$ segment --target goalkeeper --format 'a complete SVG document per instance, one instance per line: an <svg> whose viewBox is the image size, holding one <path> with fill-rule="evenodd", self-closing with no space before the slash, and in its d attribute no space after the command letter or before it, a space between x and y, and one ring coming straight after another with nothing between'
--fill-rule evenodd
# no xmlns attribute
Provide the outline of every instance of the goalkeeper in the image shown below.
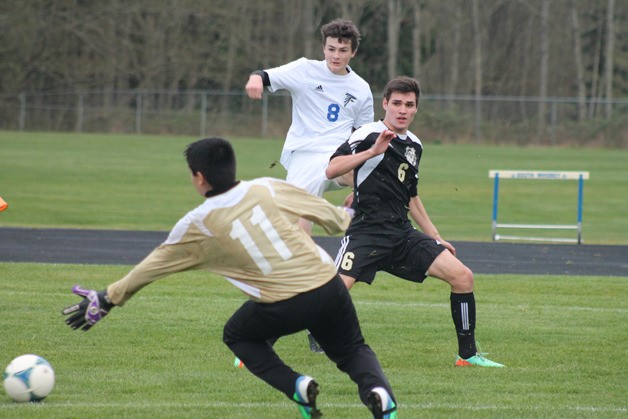
<svg viewBox="0 0 628 419"><path fill-rule="evenodd" d="M174 226L167 239L124 277L100 292L75 286L72 291L84 300L63 310L68 325L74 329L88 330L105 316L114 307L123 305L142 288L154 281L174 273L194 269L207 270L223 276L250 298L233 314L224 327L223 341L252 373L296 402L304 419L322 415L316 404L318 385L312 377L294 371L279 358L267 340L309 329L331 360L357 384L360 398L376 417L396 417L396 401L376 355L365 342L351 298L330 257L314 243L308 234L296 225L299 217L315 222L331 234L346 230L350 221L350 210L336 207L284 181L269 178L241 181L235 180L236 160L232 145L222 138L208 138L191 143L185 151L193 185L206 199L202 204L188 213Z"/></svg>

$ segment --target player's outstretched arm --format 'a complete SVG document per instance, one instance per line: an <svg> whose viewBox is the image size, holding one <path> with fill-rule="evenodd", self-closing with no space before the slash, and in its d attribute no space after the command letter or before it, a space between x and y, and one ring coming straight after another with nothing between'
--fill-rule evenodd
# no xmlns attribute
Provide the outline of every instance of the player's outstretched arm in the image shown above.
<svg viewBox="0 0 628 419"><path fill-rule="evenodd" d="M73 330L80 328L84 331L88 330L99 321L108 314L108 313L115 305L109 300L106 290L98 291L85 289L77 285L73 287L72 292L84 298L80 303L69 306L62 310L62 315L70 315L65 321Z"/></svg>
<svg viewBox="0 0 628 419"><path fill-rule="evenodd" d="M354 211L350 208L336 207L323 198L312 195L304 190L288 183L285 181L275 180L271 180L272 187L274 191L274 202L283 216L287 218L291 223L296 223L299 218L303 218L320 226L325 230L327 234L333 235L346 230L350 223Z"/></svg>

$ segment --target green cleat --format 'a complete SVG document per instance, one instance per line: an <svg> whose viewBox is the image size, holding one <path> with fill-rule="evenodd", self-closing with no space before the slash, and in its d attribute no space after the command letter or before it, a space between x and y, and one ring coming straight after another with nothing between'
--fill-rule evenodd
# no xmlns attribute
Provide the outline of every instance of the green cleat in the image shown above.
<svg viewBox="0 0 628 419"><path fill-rule="evenodd" d="M301 414L303 419L316 419L321 418L322 413L316 406L316 398L319 393L318 385L311 376L300 376L297 380L295 386L295 392L292 399L298 404L298 409Z"/></svg>
<svg viewBox="0 0 628 419"><path fill-rule="evenodd" d="M504 365L490 360L486 358L480 353L476 353L476 355L471 357L467 359L464 359L458 356L454 366L461 367L471 366L488 367L505 367Z"/></svg>
<svg viewBox="0 0 628 419"><path fill-rule="evenodd" d="M239 368L243 368L244 366L243 362L237 357L236 356L233 363L234 367Z"/></svg>
<svg viewBox="0 0 628 419"><path fill-rule="evenodd" d="M367 397L367 406L373 415L373 419L397 419L397 405L386 390L382 387L376 387L371 391Z"/></svg>

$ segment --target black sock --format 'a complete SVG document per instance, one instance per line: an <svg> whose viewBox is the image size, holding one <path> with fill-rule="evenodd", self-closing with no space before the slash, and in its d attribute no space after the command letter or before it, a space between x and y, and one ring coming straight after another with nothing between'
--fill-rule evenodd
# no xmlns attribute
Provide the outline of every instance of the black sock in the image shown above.
<svg viewBox="0 0 628 419"><path fill-rule="evenodd" d="M461 358L467 359L475 355L477 351L474 334L476 318L476 312L475 301L473 292L462 294L451 293L450 297L452 318L455 326L458 342L458 353Z"/></svg>

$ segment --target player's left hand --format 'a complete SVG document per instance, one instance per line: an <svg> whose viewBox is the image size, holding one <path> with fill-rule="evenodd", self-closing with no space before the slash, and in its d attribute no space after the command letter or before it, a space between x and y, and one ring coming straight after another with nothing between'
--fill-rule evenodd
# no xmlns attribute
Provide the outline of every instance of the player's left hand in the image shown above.
<svg viewBox="0 0 628 419"><path fill-rule="evenodd" d="M108 314L109 311L115 306L108 298L106 290L98 291L85 289L77 285L73 287L72 292L84 298L80 303L69 306L62 310L62 315L71 315L64 321L74 330L80 328L84 331L89 330L95 324Z"/></svg>

